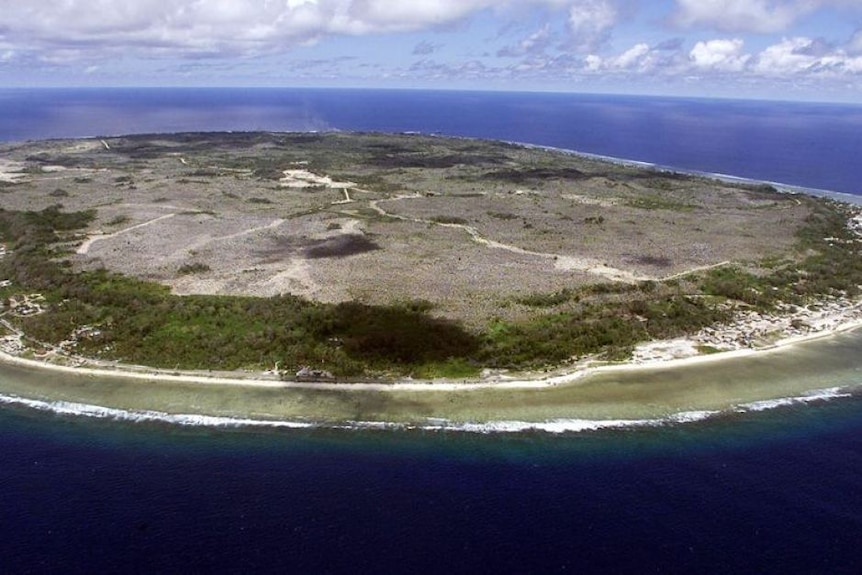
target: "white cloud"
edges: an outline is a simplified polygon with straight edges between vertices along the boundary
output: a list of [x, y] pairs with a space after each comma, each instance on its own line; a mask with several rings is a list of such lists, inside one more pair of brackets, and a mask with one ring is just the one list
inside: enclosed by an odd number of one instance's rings
[[569, 7], [567, 24], [572, 38], [572, 43], [577, 47], [588, 49], [593, 49], [606, 40], [610, 30], [617, 23], [618, 12], [614, 4], [606, 0], [582, 0]]
[[645, 57], [650, 53], [650, 48], [647, 44], [639, 43], [610, 61], [610, 66], [614, 68], [623, 69], [632, 69], [640, 67], [643, 63]]
[[603, 61], [601, 57], [594, 54], [590, 54], [584, 58], [584, 70], [588, 72], [597, 72], [601, 69], [603, 65]]
[[596, 54], [591, 54], [585, 57], [582, 62], [582, 71], [589, 73], [626, 73], [645, 74], [662, 67], [670, 68], [670, 62], [652, 47], [645, 43], [639, 43], [618, 54], [602, 57]]
[[770, 46], [758, 55], [757, 60], [753, 68], [755, 72], [765, 75], [792, 75], [812, 70], [819, 59], [809, 53], [814, 40], [803, 37], [783, 39], [780, 43]]
[[819, 76], [840, 76], [849, 74], [853, 75], [862, 73], [862, 56], [851, 54], [842, 49], [834, 49], [815, 39], [804, 37], [793, 37], [769, 47], [759, 54], [751, 71], [765, 76], [780, 77], [790, 77], [804, 75]]
[[442, 0], [437, 2], [417, 0], [409, 4], [387, 0], [141, 0], [120, 2], [113, 0], [42, 0], [31, 2], [0, 0], [0, 30], [5, 30], [6, 41], [36, 49], [74, 47], [96, 49], [106, 46], [154, 51], [167, 50], [181, 54], [207, 53], [253, 53], [306, 43], [330, 34], [360, 34], [417, 29], [453, 21], [494, 3], [489, 0]]
[[642, 42], [616, 54], [601, 56], [592, 53], [581, 60], [580, 72], [587, 74], [633, 74], [671, 78], [696, 77], [700, 79], [711, 77], [726, 78], [730, 73], [739, 79], [770, 81], [805, 77], [822, 79], [862, 75], [862, 54], [852, 54], [843, 49], [833, 47], [821, 40], [802, 37], [795, 37], [780, 41], [755, 55], [745, 52], [743, 40], [738, 38], [705, 40], [697, 42], [687, 53], [682, 46], [661, 44], [652, 47]]
[[680, 26], [705, 26], [732, 32], [754, 32], [769, 33], [787, 29], [797, 18], [816, 8], [819, 2], [814, 0], [676, 0], [677, 10], [674, 20]]
[[505, 57], [516, 57], [525, 55], [542, 53], [548, 46], [552, 36], [549, 25], [545, 26], [525, 38], [515, 45], [505, 47], [498, 51], [497, 55]]
[[751, 56], [743, 53], [744, 42], [740, 39], [716, 39], [707, 41], [701, 41], [696, 44], [689, 54], [690, 61], [697, 68], [731, 72], [738, 72], [744, 69]]
[[[522, 9], [526, 6], [543, 6], [557, 12], [545, 15], [544, 24], [539, 30], [531, 34], [516, 44], [505, 47], [498, 51], [498, 55], [509, 57], [542, 54], [554, 43], [558, 43], [560, 33], [558, 19], [564, 18], [566, 39], [556, 48], [568, 51], [586, 53], [594, 51], [603, 46], [609, 38], [612, 30], [619, 20], [619, 15], [616, 4], [622, 0], [523, 0], [519, 5]], [[514, 5], [516, 1], [508, 3]], [[507, 4], [501, 1], [500, 5]]]
[[697, 26], [708, 27], [727, 32], [741, 32], [772, 33], [785, 31], [801, 18], [823, 8], [833, 8], [858, 12], [862, 10], [862, 3], [858, 0], [675, 0], [677, 6], [675, 14], [672, 19], [676, 24], [684, 27]]
[[407, 2], [400, 0], [140, 0], [119, 2], [115, 0], [42, 0], [36, 1], [0, 0], [0, 27], [8, 44], [30, 50], [75, 49], [94, 51], [106, 47], [137, 50], [157, 54], [164, 52], [180, 55], [209, 54], [251, 54], [282, 49], [313, 42], [329, 35], [358, 35], [413, 31], [457, 24], [483, 10], [492, 10], [501, 13], [508, 9], [541, 8], [559, 12], [568, 8], [568, 20], [573, 32], [590, 38], [605, 31], [613, 22], [613, 9], [608, 0], [414, 0]]
[[494, 0], [412, 0], [408, 2], [392, 0], [318, 0], [322, 3], [340, 5], [339, 16], [336, 26], [332, 26], [332, 31], [342, 31], [352, 33], [371, 33], [414, 30], [447, 24], [460, 20], [477, 11], [495, 6]]
[[826, 75], [831, 75], [862, 74], [862, 56], [848, 56], [842, 53], [837, 53], [822, 57], [817, 64], [816, 70], [819, 74]]
[[[301, 45], [311, 45], [329, 36], [369, 35], [445, 29], [463, 31], [465, 38], [446, 38], [446, 50], [441, 52], [440, 36], [429, 33], [409, 37], [402, 56], [438, 59], [417, 61], [415, 70], [387, 54], [361, 59], [353, 65], [312, 66], [304, 77], [343, 77], [374, 66], [374, 80], [388, 75], [413, 74], [431, 78], [507, 78], [557, 84], [575, 76], [643, 79], [658, 82], [694, 77], [722, 82], [732, 77], [745, 82], [778, 82], [787, 79], [857, 76], [862, 83], [862, 29], [842, 45], [804, 37], [790, 28], [796, 21], [820, 8], [829, 7], [833, 19], [837, 10], [862, 12], [862, 0], [671, 0], [662, 5], [676, 8], [672, 18], [676, 25], [699, 28], [689, 43], [681, 37], [659, 42], [642, 20], [617, 32], [620, 22], [629, 22], [639, 4], [632, 0], [321, 0], [0, 0], [0, 63], [6, 71], [49, 63], [43, 69], [96, 70], [101, 79], [117, 66], [110, 61], [121, 55], [138, 64], [151, 57], [175, 60], [175, 66], [185, 59], [209, 56], [222, 57], [279, 54]], [[758, 45], [742, 32], [770, 33], [785, 30], [788, 36], [758, 53], [746, 53], [746, 46]], [[489, 26], [497, 25], [500, 35], [489, 40]], [[261, 58], [263, 62], [289, 61], [293, 57]], [[211, 71], [219, 62], [196, 62]], [[496, 65], [491, 54], [509, 57]], [[702, 36], [706, 28], [725, 31]], [[472, 28], [460, 27], [473, 19], [478, 24]], [[326, 58], [332, 57], [328, 47], [322, 47]], [[476, 36], [469, 45], [468, 33]]]

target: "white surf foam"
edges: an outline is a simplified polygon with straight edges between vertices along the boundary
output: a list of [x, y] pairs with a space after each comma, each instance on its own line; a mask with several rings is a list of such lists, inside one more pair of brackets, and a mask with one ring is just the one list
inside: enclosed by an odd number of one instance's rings
[[195, 414], [175, 414], [151, 410], [127, 410], [73, 402], [32, 399], [0, 394], [0, 404], [14, 405], [65, 416], [74, 416], [135, 423], [161, 423], [186, 426], [237, 428], [271, 428], [294, 429], [324, 428], [350, 430], [398, 430], [451, 431], [486, 434], [540, 432], [552, 434], [581, 433], [615, 429], [632, 429], [689, 424], [733, 413], [758, 412], [785, 407], [833, 400], [853, 396], [846, 388], [834, 387], [809, 392], [799, 396], [758, 401], [738, 405], [727, 411], [705, 410], [680, 412], [659, 418], [647, 419], [595, 419], [561, 418], [535, 422], [512, 420], [503, 420], [484, 422], [456, 422], [439, 418], [430, 418], [420, 424], [378, 421], [350, 421], [338, 422], [241, 418]]
[[62, 415], [74, 416], [140, 423], [157, 422], [188, 426], [231, 427], [265, 426], [270, 427], [297, 428], [305, 428], [312, 427], [316, 424], [305, 422], [277, 420], [262, 420], [203, 415], [197, 414], [171, 414], [163, 412], [146, 410], [141, 411], [120, 409], [80, 403], [61, 401], [49, 401], [23, 398], [9, 395], [0, 395], [0, 404], [15, 405]]
[[758, 401], [748, 403], [740, 405], [736, 408], [736, 412], [756, 412], [791, 406], [851, 397], [852, 395], [846, 388], [834, 387], [808, 392], [799, 396]]
[[561, 418], [539, 422], [514, 421], [492, 421], [484, 423], [469, 423], [448, 422], [444, 420], [438, 420], [421, 427], [426, 430], [448, 430], [478, 433], [516, 433], [536, 431], [556, 434], [569, 433], [578, 433], [614, 429], [653, 427], [699, 421], [718, 415], [720, 411], [689, 411], [671, 415], [667, 417], [651, 419], [608, 419], [604, 420], [574, 419]]

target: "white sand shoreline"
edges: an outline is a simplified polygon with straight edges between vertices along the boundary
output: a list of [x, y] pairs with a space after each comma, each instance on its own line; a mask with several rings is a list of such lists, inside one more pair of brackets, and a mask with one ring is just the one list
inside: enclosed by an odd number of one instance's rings
[[503, 390], [538, 389], [570, 384], [594, 374], [675, 368], [730, 360], [773, 352], [856, 329], [862, 328], [862, 318], [854, 318], [821, 331], [784, 337], [765, 347], [736, 349], [678, 358], [666, 358], [640, 362], [629, 361], [624, 363], [593, 366], [587, 365], [550, 375], [492, 376], [488, 378], [462, 381], [438, 380], [417, 381], [406, 379], [390, 383], [380, 382], [352, 382], [296, 381], [273, 379], [253, 375], [229, 377], [219, 374], [206, 375], [196, 372], [174, 371], [170, 373], [160, 369], [127, 365], [91, 367], [64, 365], [22, 357], [0, 350], [0, 363], [30, 369], [88, 377], [124, 379], [170, 383], [336, 391], [415, 392], [431, 392], [499, 389]]

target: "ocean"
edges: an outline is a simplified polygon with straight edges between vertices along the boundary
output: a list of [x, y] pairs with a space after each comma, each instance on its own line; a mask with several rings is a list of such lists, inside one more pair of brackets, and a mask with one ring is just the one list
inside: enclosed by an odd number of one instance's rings
[[0, 89], [0, 141], [183, 131], [321, 131], [330, 130], [400, 132], [411, 131], [522, 142], [650, 163], [673, 168], [737, 176], [852, 194], [862, 194], [862, 184], [855, 171], [862, 139], [862, 105], [560, 94], [296, 89], [105, 89], [48, 90]]
[[[862, 394], [850, 390], [811, 401], [780, 402], [690, 422], [548, 433], [531, 429], [503, 434], [485, 430], [279, 428], [171, 423], [163, 420], [81, 416], [64, 409], [35, 409], [28, 402], [0, 400], [0, 570], [4, 573], [178, 572], [401, 573], [447, 572], [782, 573], [857, 573], [862, 522]], [[226, 130], [293, 130], [412, 131], [515, 141], [637, 161], [675, 169], [737, 176], [862, 196], [856, 165], [862, 145], [862, 106], [555, 94], [341, 90], [0, 90], [0, 139], [4, 141], [132, 133]], [[841, 376], [862, 383], [862, 365], [847, 360]]]

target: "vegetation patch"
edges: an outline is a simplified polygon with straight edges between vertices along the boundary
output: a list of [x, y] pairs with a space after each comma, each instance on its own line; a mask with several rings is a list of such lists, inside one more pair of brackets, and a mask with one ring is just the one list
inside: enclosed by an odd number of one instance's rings
[[129, 222], [130, 218], [125, 215], [118, 215], [107, 222], [107, 225], [112, 226], [118, 226]]
[[637, 196], [627, 199], [626, 204], [631, 207], [648, 210], [662, 210], [684, 212], [692, 211], [698, 207], [697, 205], [675, 199], [665, 196], [641, 194]]
[[558, 168], [544, 167], [533, 167], [531, 168], [514, 168], [500, 169], [487, 172], [482, 177], [482, 179], [489, 180], [496, 180], [516, 184], [523, 184], [554, 179], [565, 180], [581, 180], [590, 177], [580, 170], [573, 168], [562, 167]]
[[210, 266], [204, 263], [196, 262], [197, 263], [184, 264], [178, 268], [177, 273], [180, 275], [187, 275], [203, 273], [207, 272], [211, 270]]
[[430, 218], [431, 221], [438, 224], [453, 225], [467, 225], [469, 222], [465, 219], [460, 217], [447, 215], [435, 215]]
[[547, 293], [535, 293], [516, 298], [515, 301], [520, 304], [532, 307], [541, 308], [548, 308], [557, 306], [570, 301], [579, 297], [577, 291], [566, 288], [557, 292]]
[[437, 155], [415, 154], [382, 154], [370, 158], [370, 164], [378, 168], [388, 169], [395, 168], [411, 168], [434, 169], [450, 168], [458, 165], [464, 162], [464, 157], [455, 154]]

